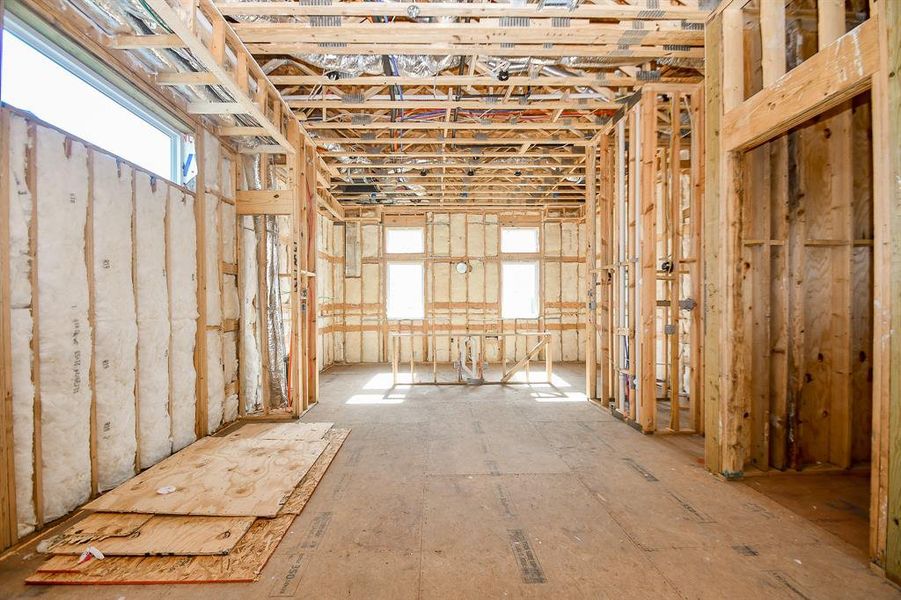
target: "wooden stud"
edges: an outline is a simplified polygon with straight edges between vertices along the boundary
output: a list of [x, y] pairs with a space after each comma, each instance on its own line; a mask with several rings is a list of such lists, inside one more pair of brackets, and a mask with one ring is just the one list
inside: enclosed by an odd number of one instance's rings
[[[586, 150], [587, 157], [586, 174], [585, 209], [586, 238], [586, 267], [585, 271], [586, 301], [585, 358], [586, 370], [586, 396], [590, 399], [595, 399], [597, 395], [597, 274], [596, 266], [597, 226], [596, 151], [595, 146], [589, 146]], [[542, 298], [544, 293], [542, 288]]]

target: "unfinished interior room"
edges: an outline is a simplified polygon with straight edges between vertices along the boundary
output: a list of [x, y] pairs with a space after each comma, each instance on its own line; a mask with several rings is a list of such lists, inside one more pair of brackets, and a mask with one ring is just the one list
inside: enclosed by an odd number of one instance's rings
[[901, 0], [0, 0], [0, 598], [171, 600], [205, 598], [429, 599], [536, 598], [901, 599]]

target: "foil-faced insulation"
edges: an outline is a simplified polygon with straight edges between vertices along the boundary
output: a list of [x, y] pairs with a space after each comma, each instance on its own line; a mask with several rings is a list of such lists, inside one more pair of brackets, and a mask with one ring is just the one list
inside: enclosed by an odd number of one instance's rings
[[286, 371], [287, 360], [285, 344], [285, 326], [283, 321], [281, 300], [282, 294], [280, 273], [279, 232], [278, 218], [272, 215], [259, 218], [258, 243], [264, 226], [267, 233], [266, 238], [264, 271], [267, 297], [263, 299], [267, 304], [267, 322], [264, 327], [265, 341], [268, 346], [269, 404], [271, 408], [287, 407], [288, 401]]

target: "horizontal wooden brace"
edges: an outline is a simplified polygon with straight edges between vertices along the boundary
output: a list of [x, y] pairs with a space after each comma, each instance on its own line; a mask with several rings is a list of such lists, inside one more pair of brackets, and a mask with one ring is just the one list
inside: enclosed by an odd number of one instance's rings
[[703, 46], [704, 31], [673, 29], [661, 31], [627, 28], [619, 25], [599, 24], [572, 25], [568, 27], [556, 27], [536, 25], [525, 27], [502, 27], [497, 23], [425, 23], [401, 22], [379, 23], [355, 23], [338, 26], [317, 26], [306, 23], [286, 23], [255, 22], [234, 24], [233, 29], [245, 43], [275, 43], [300, 41], [317, 43], [370, 44], [392, 44], [401, 39], [406, 44], [552, 44], [556, 45], [595, 44], [633, 45], [640, 46], [670, 44], [684, 46]]
[[723, 116], [722, 138], [724, 150], [738, 150], [750, 148], [775, 137], [858, 94], [870, 86], [870, 79], [879, 67], [878, 23], [876, 19], [869, 19], [784, 75], [772, 85], [755, 94]]
[[[682, 19], [689, 21], [704, 21], [711, 11], [703, 9], [671, 6], [651, 11], [643, 6], [583, 4], [572, 9], [565, 7], [550, 7], [539, 4], [477, 3], [433, 2], [415, 3], [418, 17], [511, 17], [550, 18], [643, 20]], [[354, 16], [358, 17], [379, 16], [409, 17], [409, 3], [371, 3], [341, 2], [329, 4], [303, 4], [288, 1], [274, 2], [252, 2], [221, 2], [216, 5], [223, 15], [234, 16]]]
[[549, 137], [515, 138], [487, 137], [483, 139], [471, 138], [419, 137], [380, 138], [366, 139], [368, 138], [320, 137], [313, 140], [319, 147], [335, 144], [386, 145], [411, 145], [424, 144], [447, 145], [469, 145], [480, 146], [503, 145], [520, 145], [524, 143], [535, 145], [578, 145], [582, 146], [589, 145], [590, 141], [583, 138], [557, 138]]
[[259, 190], [255, 191], [236, 191], [236, 211], [238, 215], [292, 215], [293, 201], [293, 193], [289, 190]]
[[576, 121], [561, 120], [557, 122], [533, 122], [511, 123], [495, 122], [485, 123], [447, 122], [438, 121], [424, 122], [384, 122], [380, 121], [362, 124], [336, 121], [322, 122], [304, 122], [304, 127], [308, 130], [448, 130], [456, 131], [467, 130], [531, 130], [548, 131], [563, 130], [567, 131], [578, 130], [605, 130], [608, 125]]
[[[393, 55], [420, 55], [443, 56], [447, 55], [476, 56], [484, 55], [508, 57], [534, 57], [555, 58], [567, 56], [594, 57], [604, 57], [613, 63], [618, 57], [630, 64], [636, 59], [645, 58], [704, 58], [703, 48], [673, 49], [669, 46], [632, 46], [625, 48], [612, 44], [565, 45], [513, 44], [408, 44], [394, 43], [390, 45]], [[257, 55], [288, 54], [321, 54], [325, 49], [316, 43], [296, 42], [283, 42], [279, 43], [247, 43], [246, 46], [251, 53]], [[328, 46], [327, 53], [337, 55], [384, 55], [386, 44], [348, 44], [341, 46]]]
[[[581, 76], [511, 76], [505, 80], [501, 80], [494, 74], [478, 75], [446, 75], [430, 77], [397, 76], [375, 75], [332, 79], [326, 76], [288, 75], [270, 75], [270, 81], [275, 85], [347, 87], [352, 86], [372, 87], [377, 86], [455, 87], [460, 86], [528, 87], [571, 87], [592, 86], [615, 87], [637, 87], [646, 86], [649, 82], [639, 80], [633, 77], [598, 74], [597, 75]], [[661, 81], [684, 84], [700, 82], [700, 78], [665, 78]]]
[[341, 109], [345, 110], [360, 109], [384, 110], [391, 109], [427, 109], [431, 110], [444, 109], [513, 110], [525, 111], [566, 109], [581, 110], [605, 110], [614, 111], [621, 108], [622, 103], [591, 99], [569, 99], [536, 101], [527, 103], [483, 100], [451, 100], [437, 98], [420, 100], [365, 100], [361, 102], [346, 102], [340, 99], [328, 100], [313, 99], [305, 100], [288, 100], [288, 104], [291, 108], [312, 109]]

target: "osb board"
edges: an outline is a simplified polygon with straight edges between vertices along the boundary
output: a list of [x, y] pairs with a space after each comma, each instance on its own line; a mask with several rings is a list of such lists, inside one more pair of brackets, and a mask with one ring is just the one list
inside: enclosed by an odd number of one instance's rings
[[71, 568], [72, 556], [55, 556], [50, 558], [38, 572], [26, 579], [29, 584], [137, 584], [163, 583], [248, 582], [255, 580], [293, 521], [295, 515], [286, 515], [273, 518], [258, 518], [227, 556], [191, 556], [112, 557], [82, 563], [76, 572], [52, 572]]
[[330, 464], [350, 433], [350, 429], [330, 429], [325, 436], [328, 445], [283, 507], [280, 515], [273, 519], [258, 519], [227, 556], [192, 556], [113, 557], [85, 563], [78, 572], [46, 572], [55, 566], [69, 568], [69, 564], [61, 563], [58, 556], [51, 557], [37, 573], [26, 579], [27, 584], [99, 585], [110, 584], [154, 584], [237, 582], [255, 581], [295, 517], [302, 510], [312, 495]]
[[[107, 556], [194, 555], [223, 555], [229, 553], [254, 522], [254, 517], [221, 517], [150, 515], [130, 515], [119, 513], [99, 513], [92, 516], [107, 520], [111, 523], [126, 516], [144, 516], [150, 519], [130, 535], [90, 539], [69, 543], [65, 542], [52, 546], [49, 553], [59, 555], [79, 555], [89, 546], [93, 546]], [[74, 567], [75, 558], [70, 557]]]
[[[247, 516], [274, 517], [296, 486], [326, 447], [327, 441], [315, 442], [283, 440], [235, 439], [207, 437], [202, 439], [86, 505], [86, 509], [95, 511], [214, 516]], [[173, 493], [161, 494], [157, 490], [169, 486], [176, 487]]]
[[246, 423], [235, 431], [225, 436], [226, 439], [248, 439], [253, 438], [257, 439], [280, 440], [311, 441], [321, 440], [326, 432], [331, 429], [333, 423], [324, 422], [320, 423], [311, 423], [293, 422], [291, 423]]
[[153, 516], [148, 514], [124, 514], [94, 513], [89, 515], [64, 531], [60, 536], [60, 542], [66, 544], [76, 544], [102, 540], [111, 537], [118, 537], [131, 535], [140, 529]]
[[280, 515], [292, 514], [297, 516], [301, 512], [318, 485], [335, 456], [350, 433], [350, 429], [330, 429], [325, 435], [325, 439], [329, 442], [328, 446], [289, 498], [280, 511]]

